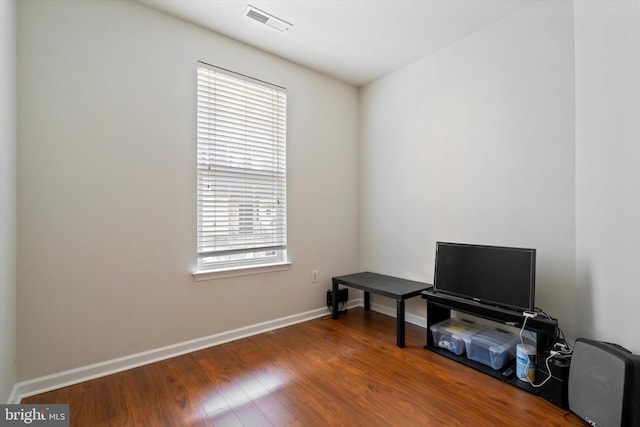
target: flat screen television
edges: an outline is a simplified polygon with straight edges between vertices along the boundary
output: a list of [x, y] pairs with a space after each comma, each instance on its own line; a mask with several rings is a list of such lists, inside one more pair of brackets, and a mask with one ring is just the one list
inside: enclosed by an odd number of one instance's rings
[[471, 300], [480, 303], [504, 308], [516, 311], [535, 311], [535, 286], [536, 250], [519, 248], [441, 242], [437, 242], [434, 275], [434, 291], [440, 293]]

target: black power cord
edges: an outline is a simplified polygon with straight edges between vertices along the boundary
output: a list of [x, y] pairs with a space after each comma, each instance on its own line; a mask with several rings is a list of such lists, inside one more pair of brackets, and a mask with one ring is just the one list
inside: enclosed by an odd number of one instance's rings
[[[339, 311], [338, 309], [338, 313], [339, 315], [346, 314], [348, 310], [344, 308], [345, 302], [341, 302], [341, 305]], [[327, 304], [327, 306], [330, 312], [333, 314], [332, 304]]]

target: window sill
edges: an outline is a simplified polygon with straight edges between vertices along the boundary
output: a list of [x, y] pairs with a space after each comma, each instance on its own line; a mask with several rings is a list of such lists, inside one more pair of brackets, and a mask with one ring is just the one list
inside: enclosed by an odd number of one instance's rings
[[204, 270], [199, 270], [192, 273], [196, 281], [202, 281], [233, 277], [264, 273], [288, 270], [293, 262], [289, 261], [268, 264], [262, 264], [245, 266], [228, 268]]

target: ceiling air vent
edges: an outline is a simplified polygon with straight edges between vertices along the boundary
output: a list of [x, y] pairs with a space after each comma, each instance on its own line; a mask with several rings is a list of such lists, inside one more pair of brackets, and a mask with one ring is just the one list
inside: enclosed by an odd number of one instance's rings
[[252, 5], [248, 5], [246, 9], [244, 10], [243, 15], [255, 20], [261, 23], [283, 32], [289, 30], [292, 24], [256, 8]]

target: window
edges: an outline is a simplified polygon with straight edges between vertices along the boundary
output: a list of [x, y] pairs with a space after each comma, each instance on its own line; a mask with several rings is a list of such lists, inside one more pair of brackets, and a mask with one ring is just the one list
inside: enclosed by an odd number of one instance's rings
[[282, 88], [202, 63], [198, 63], [197, 94], [197, 237], [198, 271], [215, 270], [286, 262], [286, 91]]

